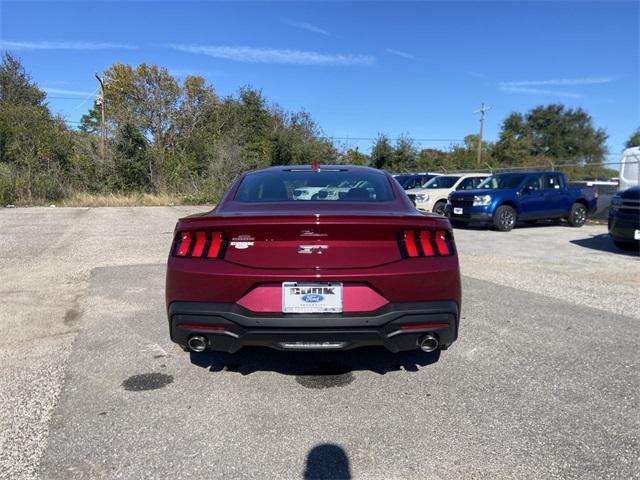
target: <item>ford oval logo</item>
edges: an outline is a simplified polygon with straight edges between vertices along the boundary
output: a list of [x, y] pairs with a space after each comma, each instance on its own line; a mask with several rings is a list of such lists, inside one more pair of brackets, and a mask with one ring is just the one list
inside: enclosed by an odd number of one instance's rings
[[311, 293], [310, 294], [306, 294], [301, 297], [301, 301], [308, 303], [314, 303], [321, 302], [324, 298], [324, 296], [319, 294]]

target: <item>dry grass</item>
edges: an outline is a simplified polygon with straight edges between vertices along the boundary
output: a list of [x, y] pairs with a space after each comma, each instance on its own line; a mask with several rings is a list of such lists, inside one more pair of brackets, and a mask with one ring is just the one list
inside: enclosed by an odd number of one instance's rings
[[117, 207], [140, 206], [154, 206], [181, 205], [190, 203], [184, 196], [174, 196], [166, 194], [100, 194], [78, 193], [55, 203], [57, 206], [66, 207]]

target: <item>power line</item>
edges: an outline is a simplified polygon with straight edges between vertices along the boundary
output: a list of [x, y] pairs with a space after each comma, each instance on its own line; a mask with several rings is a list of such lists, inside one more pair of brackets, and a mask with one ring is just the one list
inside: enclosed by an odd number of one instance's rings
[[[67, 97], [53, 96], [47, 95], [46, 98], [49, 99], [56, 99], [75, 100], [81, 100], [84, 98], [82, 97]], [[88, 97], [89, 98], [90, 98], [95, 95], [95, 92]]]
[[[388, 138], [388, 140], [393, 141], [398, 141], [404, 139], [408, 139], [417, 142], [444, 142], [442, 141], [460, 142], [464, 141], [463, 139], [443, 138], [421, 138], [401, 137], [396, 138]], [[331, 136], [320, 136], [319, 138], [334, 140], [371, 141], [377, 140], [380, 137], [353, 137]]]

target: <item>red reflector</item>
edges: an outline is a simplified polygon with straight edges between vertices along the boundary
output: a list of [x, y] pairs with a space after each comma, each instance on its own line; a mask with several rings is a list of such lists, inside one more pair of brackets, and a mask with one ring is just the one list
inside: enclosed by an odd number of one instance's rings
[[220, 331], [225, 330], [225, 326], [215, 325], [208, 325], [194, 324], [180, 323], [175, 326], [180, 329], [199, 330]]
[[205, 232], [201, 231], [197, 231], [199, 232], [196, 232], [196, 239], [193, 251], [191, 256], [194, 257], [200, 257], [202, 254], [205, 246], [206, 240], [206, 236]]
[[417, 246], [415, 240], [415, 235], [413, 231], [409, 230], [404, 230], [404, 242], [408, 257], [418, 257], [418, 251]]
[[429, 257], [435, 255], [432, 243], [431, 242], [431, 232], [423, 230], [420, 233], [419, 239], [422, 250], [425, 256]]
[[424, 324], [416, 324], [404, 325], [400, 326], [401, 331], [402, 330], [410, 330], [425, 329], [436, 328], [447, 327], [450, 325], [447, 323], [426, 323]]
[[176, 253], [177, 256], [186, 256], [188, 252], [191, 242], [191, 236], [190, 232], [182, 232], [180, 237], [178, 249]]
[[221, 232], [211, 232], [211, 241], [209, 249], [207, 253], [207, 258], [217, 258], [220, 252], [221, 245], [222, 241], [222, 237]]
[[438, 252], [441, 256], [451, 255], [451, 250], [449, 242], [447, 238], [447, 233], [444, 231], [437, 231], [435, 235], [436, 244]]

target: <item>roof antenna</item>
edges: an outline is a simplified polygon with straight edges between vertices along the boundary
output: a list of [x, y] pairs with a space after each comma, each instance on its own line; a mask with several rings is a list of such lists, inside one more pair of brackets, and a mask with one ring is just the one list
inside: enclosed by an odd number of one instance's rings
[[320, 165], [318, 161], [317, 160], [313, 160], [311, 166], [312, 170], [316, 171], [320, 171]]

